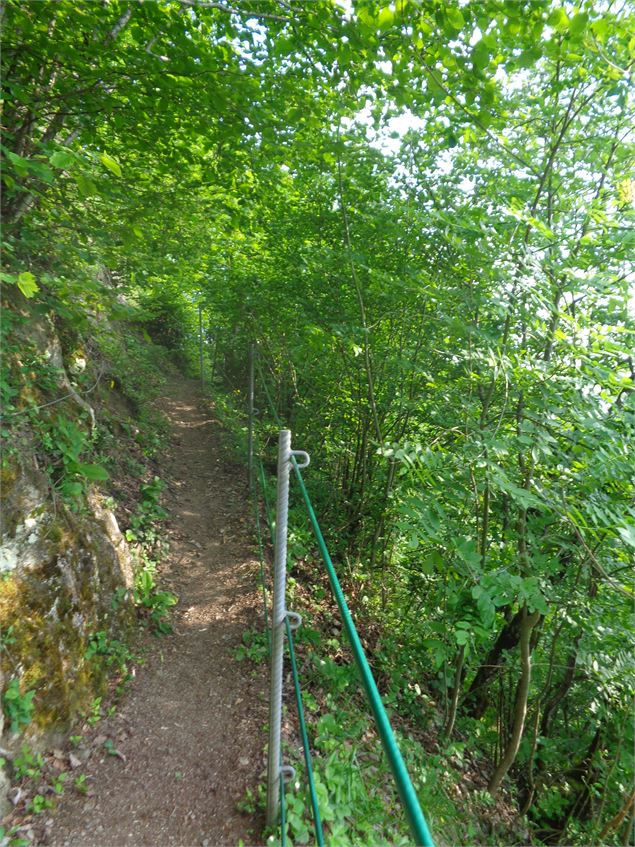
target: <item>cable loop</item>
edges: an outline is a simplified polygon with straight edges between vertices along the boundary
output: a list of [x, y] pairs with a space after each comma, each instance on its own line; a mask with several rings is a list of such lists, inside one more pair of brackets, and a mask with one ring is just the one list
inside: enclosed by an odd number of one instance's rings
[[280, 776], [282, 781], [287, 784], [295, 780], [296, 776], [296, 772], [295, 768], [291, 765], [287, 764], [280, 765]]
[[297, 450], [291, 450], [290, 453], [292, 457], [302, 457], [303, 460], [302, 463], [296, 462], [295, 464], [298, 469], [302, 469], [307, 467], [310, 463], [310, 458], [309, 454], [305, 451]]
[[286, 615], [289, 626], [292, 631], [297, 630], [301, 626], [302, 622], [302, 618], [300, 614], [287, 610]]

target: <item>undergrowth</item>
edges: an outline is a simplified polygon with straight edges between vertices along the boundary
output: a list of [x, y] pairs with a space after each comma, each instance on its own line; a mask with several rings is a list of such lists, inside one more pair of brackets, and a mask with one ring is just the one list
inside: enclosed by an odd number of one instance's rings
[[[343, 639], [341, 623], [324, 571], [315, 558], [315, 546], [301, 507], [291, 504], [289, 514], [287, 606], [302, 612], [303, 625], [294, 635], [313, 762], [316, 791], [326, 842], [331, 847], [352, 847], [359, 844], [405, 845], [413, 842], [385, 754], [370, 714], [348, 646]], [[402, 657], [385, 642], [386, 654], [376, 628], [367, 630], [364, 612], [370, 600], [352, 584], [348, 591], [361, 636], [378, 679], [399, 746], [430, 829], [440, 843], [496, 845], [527, 842], [529, 835], [487, 792], [483, 765], [460, 740], [449, 741], [442, 738], [443, 716], [430, 693], [413, 681], [407, 667], [408, 656]], [[305, 762], [299, 737], [290, 736], [284, 742], [284, 761], [293, 765], [297, 776], [285, 789], [285, 839], [288, 846], [316, 843]], [[249, 629], [235, 655], [238, 661], [264, 662], [268, 657], [267, 633]], [[242, 805], [253, 810], [266, 807], [265, 786], [257, 794], [246, 797]], [[279, 833], [270, 832], [267, 843], [273, 847], [280, 844]], [[276, 495], [269, 479], [267, 497], [273, 503]], [[367, 650], [376, 643], [381, 655]], [[288, 689], [285, 694], [290, 705], [293, 694]]]

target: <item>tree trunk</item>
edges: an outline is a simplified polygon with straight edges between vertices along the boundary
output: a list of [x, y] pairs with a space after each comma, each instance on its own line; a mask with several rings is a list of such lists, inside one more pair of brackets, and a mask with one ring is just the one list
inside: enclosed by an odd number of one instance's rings
[[520, 638], [521, 666], [521, 676], [517, 687], [513, 725], [510, 741], [488, 785], [488, 790], [493, 796], [497, 793], [503, 779], [514, 762], [518, 751], [523, 734], [527, 709], [527, 704], [531, 678], [531, 646], [530, 642], [532, 630], [540, 618], [539, 612], [528, 613], [526, 604], [521, 611]]
[[485, 712], [489, 703], [488, 696], [488, 689], [491, 684], [501, 673], [502, 659], [502, 654], [506, 651], [514, 649], [519, 642], [521, 627], [522, 610], [519, 610], [504, 626], [500, 632], [494, 644], [483, 663], [479, 668], [471, 684], [466, 696], [465, 709], [468, 715], [475, 718], [481, 718]]
[[465, 646], [462, 644], [457, 655], [455, 670], [455, 676], [449, 713], [447, 721], [443, 731], [446, 738], [449, 739], [453, 731], [456, 718], [458, 703], [461, 687], [461, 683], [463, 671], [465, 652]]

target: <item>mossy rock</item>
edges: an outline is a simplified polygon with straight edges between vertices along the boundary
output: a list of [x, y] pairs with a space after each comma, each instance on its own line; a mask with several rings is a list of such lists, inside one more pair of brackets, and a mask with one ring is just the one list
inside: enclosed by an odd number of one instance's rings
[[134, 620], [134, 611], [130, 596], [133, 576], [128, 549], [112, 513], [103, 507], [96, 496], [90, 496], [83, 514], [74, 514], [60, 499], [52, 500], [45, 476], [34, 471], [22, 471], [13, 480], [4, 500], [2, 569], [4, 574], [0, 582], [0, 632], [11, 633], [0, 660], [7, 681], [18, 676], [24, 690], [36, 690], [34, 719], [29, 732], [51, 727], [69, 726], [76, 715], [85, 713], [95, 695], [103, 690], [105, 673], [97, 658], [87, 660], [85, 654], [91, 635], [99, 630], [121, 639]]

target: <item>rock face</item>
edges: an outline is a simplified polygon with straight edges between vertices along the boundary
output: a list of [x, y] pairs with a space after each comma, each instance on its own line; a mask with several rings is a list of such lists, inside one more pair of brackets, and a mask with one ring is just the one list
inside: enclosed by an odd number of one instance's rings
[[[95, 495], [87, 497], [87, 508], [77, 515], [58, 498], [52, 496], [48, 479], [23, 458], [21, 466], [2, 473], [2, 505], [0, 515], [0, 692], [4, 692], [11, 680], [18, 679], [22, 693], [35, 690], [33, 718], [27, 729], [28, 736], [35, 736], [50, 727], [61, 728], [67, 727], [77, 713], [85, 712], [104, 681], [103, 671], [98, 662], [86, 659], [86, 648], [93, 633], [103, 631], [118, 638], [134, 619], [131, 595], [133, 575], [129, 551], [112, 512], [103, 507]], [[0, 819], [10, 810], [7, 794], [11, 782], [0, 767]], [[4, 729], [11, 736], [9, 723], [0, 708], [0, 740]]]
[[[117, 368], [128, 362], [129, 335], [107, 323], [100, 311], [84, 315], [88, 323], [81, 330], [61, 317], [32, 308], [17, 289], [5, 293], [3, 384], [6, 396], [0, 481], [0, 746], [14, 751], [25, 740], [43, 747], [51, 735], [66, 731], [77, 715], [86, 715], [95, 696], [103, 692], [110, 639], [123, 641], [136, 616], [133, 600], [134, 575], [129, 549], [113, 514], [90, 480], [104, 480], [101, 455], [118, 469], [131, 458], [135, 443], [131, 437], [127, 394], [114, 390]], [[6, 779], [0, 767], [0, 820], [5, 809]], [[80, 371], [86, 379], [75, 384], [72, 377]], [[143, 379], [152, 379], [149, 364]]]
[[[7, 796], [10, 788], [10, 781], [3, 767], [0, 765], [0, 819], [4, 818], [11, 809], [11, 804]], [[4, 727], [4, 714], [2, 709], [0, 709], [0, 737], [1, 739]], [[0, 668], [0, 691], [4, 691], [4, 674]]]
[[5, 817], [10, 812], [12, 807], [7, 795], [10, 789], [10, 780], [4, 771], [0, 766], [0, 819]]
[[100, 682], [96, 663], [85, 659], [85, 653], [91, 635], [99, 631], [119, 636], [132, 617], [131, 592], [133, 577], [128, 549], [113, 514], [102, 506], [95, 495], [87, 496], [87, 507], [76, 513], [57, 496], [53, 496], [48, 478], [33, 466], [33, 457], [26, 456], [13, 471], [4, 470], [1, 523], [2, 543], [0, 550], [0, 628], [7, 642], [1, 659], [6, 679], [19, 677], [22, 690], [36, 690], [33, 732], [50, 724], [65, 725], [79, 711], [86, 708]]

